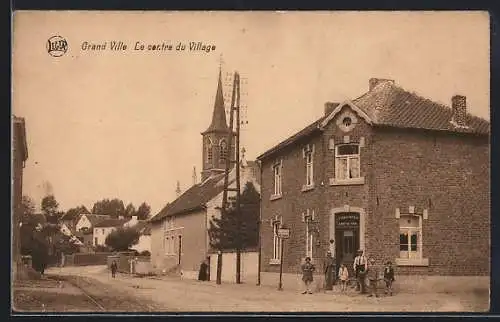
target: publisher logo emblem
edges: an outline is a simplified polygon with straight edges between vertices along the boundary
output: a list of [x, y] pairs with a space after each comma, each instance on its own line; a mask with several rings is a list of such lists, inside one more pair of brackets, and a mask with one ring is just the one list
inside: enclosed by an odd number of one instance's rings
[[55, 57], [59, 57], [63, 55], [67, 52], [68, 46], [66, 39], [60, 36], [56, 35], [49, 38], [47, 42], [47, 51], [51, 56]]

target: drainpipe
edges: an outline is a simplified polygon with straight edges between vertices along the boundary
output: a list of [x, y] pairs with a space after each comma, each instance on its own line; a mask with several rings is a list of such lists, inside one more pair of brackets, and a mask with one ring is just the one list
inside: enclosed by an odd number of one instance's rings
[[258, 230], [259, 234], [258, 245], [258, 273], [257, 286], [261, 285], [261, 256], [262, 248], [261, 250], [262, 229], [262, 186], [263, 188], [262, 174], [263, 170], [262, 169], [262, 162], [259, 160], [258, 162], [260, 170], [260, 198], [259, 215]]

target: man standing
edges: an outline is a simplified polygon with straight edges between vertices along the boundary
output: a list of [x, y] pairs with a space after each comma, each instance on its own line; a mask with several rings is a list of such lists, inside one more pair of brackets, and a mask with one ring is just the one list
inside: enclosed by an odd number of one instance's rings
[[328, 251], [326, 257], [324, 266], [325, 282], [325, 290], [333, 290], [333, 286], [335, 277], [336, 277], [335, 272], [335, 267], [334, 260], [330, 251]]
[[367, 260], [364, 254], [363, 250], [359, 249], [361, 250], [358, 250], [356, 258], [355, 257], [353, 268], [355, 272], [355, 276], [357, 280], [357, 285], [356, 289], [357, 291], [361, 291], [362, 294], [366, 293], [365, 288], [365, 280], [367, 265]]

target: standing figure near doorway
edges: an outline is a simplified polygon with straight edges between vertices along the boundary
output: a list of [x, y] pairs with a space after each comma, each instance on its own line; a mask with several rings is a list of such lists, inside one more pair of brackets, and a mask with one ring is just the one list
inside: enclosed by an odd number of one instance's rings
[[324, 265], [325, 283], [325, 290], [333, 290], [333, 286], [335, 278], [336, 278], [335, 271], [335, 264], [334, 259], [330, 251], [328, 251], [326, 257]]
[[353, 267], [355, 272], [355, 275], [357, 282], [356, 290], [361, 292], [362, 294], [366, 293], [365, 281], [367, 266], [367, 260], [364, 254], [363, 250], [359, 250], [358, 249], [356, 258], [355, 258]]

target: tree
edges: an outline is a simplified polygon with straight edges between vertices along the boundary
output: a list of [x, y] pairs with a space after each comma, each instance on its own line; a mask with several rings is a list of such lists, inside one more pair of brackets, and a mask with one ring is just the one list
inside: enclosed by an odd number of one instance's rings
[[105, 244], [110, 247], [114, 251], [127, 251], [133, 245], [137, 244], [139, 240], [140, 234], [138, 230], [133, 227], [129, 227], [123, 228], [121, 227], [116, 230], [112, 232], [106, 237]]
[[116, 198], [112, 199], [104, 199], [95, 203], [92, 208], [92, 213], [99, 215], [109, 215], [113, 217], [125, 216], [125, 207], [123, 201], [119, 199]]
[[42, 199], [41, 204], [41, 209], [47, 220], [47, 222], [54, 223], [58, 223], [59, 220], [62, 214], [61, 212], [58, 212], [58, 209], [59, 205], [54, 196], [55, 195], [47, 195]]
[[22, 196], [22, 201], [23, 213], [22, 211], [23, 216], [29, 216], [34, 214], [35, 212], [35, 204], [31, 197], [27, 196]]
[[78, 218], [79, 215], [84, 214], [90, 214], [90, 211], [83, 205], [69, 209], [65, 214], [65, 217], [70, 218], [74, 218], [74, 219]]
[[125, 217], [131, 217], [136, 215], [136, 211], [135, 206], [131, 203], [130, 203], [126, 206], [125, 211]]
[[233, 207], [229, 208], [220, 218], [213, 218], [210, 223], [210, 226], [208, 231], [210, 240], [210, 246], [215, 249], [226, 250], [236, 249], [238, 240], [240, 244], [240, 249], [245, 249], [250, 247], [254, 247], [258, 245], [259, 232], [258, 228], [260, 216], [260, 195], [257, 191], [252, 183], [248, 182], [240, 197], [240, 207], [241, 211], [239, 221], [239, 228], [238, 225], [237, 210]]
[[136, 219], [141, 220], [145, 220], [149, 217], [151, 209], [151, 207], [145, 202], [143, 202], [139, 207], [137, 210], [136, 214], [138, 218]]

